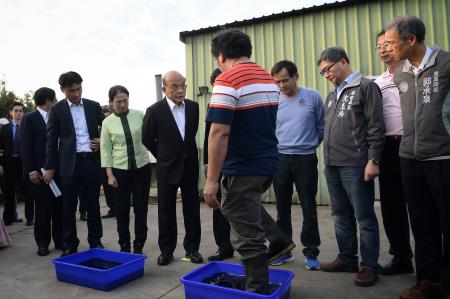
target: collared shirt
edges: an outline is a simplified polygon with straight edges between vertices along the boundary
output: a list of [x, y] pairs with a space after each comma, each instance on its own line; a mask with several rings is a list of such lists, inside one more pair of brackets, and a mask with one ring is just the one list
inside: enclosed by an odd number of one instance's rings
[[82, 99], [79, 105], [74, 104], [68, 100], [67, 100], [70, 110], [72, 117], [76, 135], [76, 152], [92, 152], [90, 145], [91, 141], [89, 135], [86, 118], [85, 117], [85, 113]]
[[12, 129], [13, 135], [13, 140], [15, 140], [16, 134], [16, 132], [18, 128], [19, 125], [20, 127], [20, 123], [18, 123], [14, 121], [12, 121], [12, 127], [13, 131]]
[[185, 136], [185, 102], [183, 101], [179, 107], [177, 104], [167, 97], [166, 96], [168, 104], [178, 128], [183, 140], [184, 140]]
[[38, 107], [37, 108], [38, 112], [40, 113], [44, 120], [47, 125], [48, 117], [48, 112], [43, 110]]
[[337, 88], [336, 90], [337, 94], [337, 98], [336, 96], [337, 101], [339, 101], [340, 96], [346, 85], [350, 84], [358, 73], [356, 72], [352, 72]]
[[403, 135], [403, 130], [401, 108], [400, 96], [399, 91], [397, 87], [394, 83], [393, 76], [387, 69], [386, 72], [379, 76], [374, 82], [380, 87], [383, 99], [383, 111], [386, 129], [385, 136]]
[[414, 67], [407, 58], [405, 62], [410, 65], [409, 66], [412, 72], [416, 75], [422, 71], [424, 69], [425, 65], [430, 57], [432, 53], [432, 49], [429, 47], [427, 47], [426, 50], [425, 54], [419, 67]]

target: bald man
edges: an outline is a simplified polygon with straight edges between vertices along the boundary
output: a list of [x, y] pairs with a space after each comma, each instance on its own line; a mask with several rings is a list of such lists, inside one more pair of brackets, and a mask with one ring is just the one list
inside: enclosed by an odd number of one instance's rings
[[177, 189], [181, 189], [185, 230], [186, 232], [183, 244], [186, 252], [186, 258], [195, 263], [203, 263], [203, 258], [198, 251], [201, 237], [200, 216], [200, 204], [198, 192], [198, 182], [199, 168], [197, 147], [195, 137], [198, 129], [199, 113], [198, 104], [185, 98], [186, 92], [186, 79], [179, 73], [175, 71], [170, 71], [163, 75], [163, 85], [162, 89], [165, 95], [164, 99], [154, 104], [148, 108], [143, 122], [142, 139], [143, 143], [157, 159], [158, 216], [159, 230], [158, 241], [161, 253], [157, 260], [158, 265], [163, 266], [169, 264], [172, 260], [177, 241], [176, 200]]

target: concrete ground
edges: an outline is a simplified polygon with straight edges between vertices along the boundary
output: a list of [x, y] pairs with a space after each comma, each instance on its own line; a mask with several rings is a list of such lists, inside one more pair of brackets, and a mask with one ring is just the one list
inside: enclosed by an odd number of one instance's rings
[[[180, 202], [177, 206], [179, 235], [177, 248], [174, 254], [175, 260], [170, 265], [163, 267], [157, 266], [156, 259], [160, 252], [157, 243], [157, 205], [150, 205], [148, 219], [149, 233], [144, 252], [148, 257], [146, 261], [144, 277], [122, 286], [109, 292], [105, 292], [57, 281], [52, 259], [59, 257], [60, 252], [54, 250], [52, 244], [50, 256], [45, 257], [37, 256], [32, 227], [27, 227], [23, 222], [7, 227], [14, 241], [9, 247], [0, 251], [0, 299], [31, 298], [35, 299], [68, 298], [130, 298], [134, 299], [149, 298], [179, 299], [184, 298], [184, 288], [180, 281], [180, 277], [198, 267], [199, 265], [181, 261], [184, 251], [182, 244], [184, 229]], [[290, 270], [296, 274], [292, 282], [291, 297], [296, 299], [317, 298], [361, 299], [380, 298], [398, 298], [401, 291], [415, 283], [414, 274], [389, 277], [381, 275], [379, 281], [374, 287], [362, 288], [354, 285], [355, 274], [341, 273], [337, 274], [306, 270], [299, 239], [301, 220], [301, 210], [299, 206], [293, 206], [294, 240], [298, 247], [294, 250], [295, 262], [275, 268]], [[322, 242], [319, 260], [327, 263], [336, 257], [337, 249], [330, 207], [318, 207], [319, 223]], [[206, 205], [201, 204], [202, 240], [200, 250], [204, 258], [216, 251], [212, 230], [212, 212]], [[107, 249], [118, 250], [116, 226], [115, 219], [103, 219], [104, 236], [102, 241]], [[380, 210], [377, 206], [377, 214], [380, 221], [381, 242], [380, 263], [384, 264], [389, 260], [388, 245], [381, 223]], [[77, 221], [78, 233], [81, 241], [79, 250], [88, 249], [86, 238], [86, 222]], [[274, 204], [266, 204], [266, 208], [275, 217], [276, 211]], [[101, 199], [102, 214], [106, 213], [105, 199]], [[23, 205], [19, 205], [19, 210], [23, 219]], [[237, 255], [229, 261], [239, 263]]]

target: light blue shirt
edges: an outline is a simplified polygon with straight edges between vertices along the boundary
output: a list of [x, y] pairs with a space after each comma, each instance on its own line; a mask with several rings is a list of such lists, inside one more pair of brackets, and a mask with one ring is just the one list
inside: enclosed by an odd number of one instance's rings
[[68, 100], [67, 100], [70, 110], [72, 117], [76, 135], [76, 152], [92, 152], [90, 145], [91, 141], [89, 135], [88, 130], [83, 103], [82, 99], [79, 105], [74, 104]]
[[352, 74], [351, 74], [342, 82], [341, 83], [337, 88], [336, 93], [337, 91], [337, 95], [336, 100], [339, 101], [340, 96], [346, 85], [350, 84], [358, 73], [359, 72], [352, 72]]
[[276, 136], [278, 140], [278, 152], [282, 154], [311, 154], [315, 153], [316, 149], [323, 140], [324, 132], [324, 116], [325, 116], [323, 100], [318, 92], [312, 89], [301, 87], [293, 97], [288, 97], [284, 94], [280, 94], [277, 114], [276, 127]]
[[12, 122], [12, 126], [13, 130], [12, 133], [13, 131], [13, 140], [15, 140], [16, 132], [18, 128], [17, 127], [19, 124], [20, 126], [20, 123]]

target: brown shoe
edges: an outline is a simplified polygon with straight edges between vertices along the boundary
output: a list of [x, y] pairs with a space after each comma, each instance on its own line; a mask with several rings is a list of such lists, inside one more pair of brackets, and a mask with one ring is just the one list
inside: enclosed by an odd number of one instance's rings
[[368, 287], [374, 285], [378, 280], [378, 275], [374, 270], [364, 267], [363, 266], [356, 276], [355, 281], [355, 285], [362, 287]]
[[327, 272], [343, 272], [354, 273], [358, 273], [359, 269], [360, 268], [356, 265], [352, 265], [347, 263], [345, 263], [339, 260], [335, 260], [334, 262], [330, 263], [322, 263], [320, 266], [320, 270]]
[[442, 291], [441, 287], [439, 283], [435, 283], [427, 280], [422, 280], [418, 282], [417, 282], [415, 286], [402, 292], [400, 295], [400, 299], [433, 299], [437, 297], [438, 298], [442, 295]]

